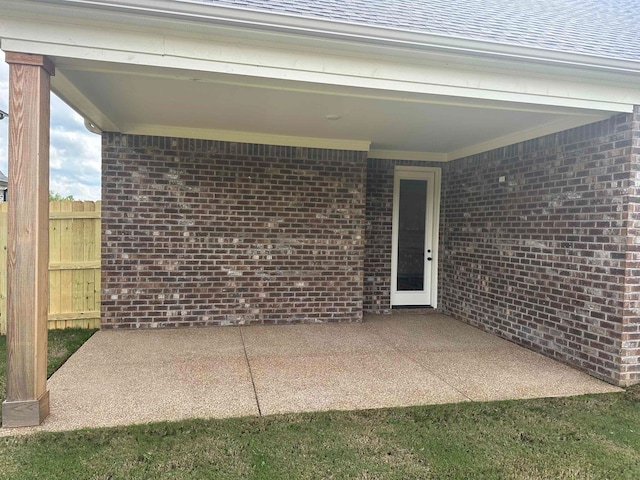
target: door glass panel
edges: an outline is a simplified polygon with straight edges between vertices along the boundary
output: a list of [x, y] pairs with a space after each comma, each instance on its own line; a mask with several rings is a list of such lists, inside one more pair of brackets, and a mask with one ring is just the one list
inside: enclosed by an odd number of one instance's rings
[[401, 179], [400, 183], [398, 229], [397, 291], [424, 291], [425, 237], [426, 207], [427, 199], [427, 180], [417, 180]]

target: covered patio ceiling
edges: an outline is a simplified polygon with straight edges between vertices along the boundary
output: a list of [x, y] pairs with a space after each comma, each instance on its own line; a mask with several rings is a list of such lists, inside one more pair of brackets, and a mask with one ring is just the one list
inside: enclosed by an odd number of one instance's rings
[[616, 111], [608, 111], [451, 96], [326, 84], [172, 68], [164, 68], [51, 57], [57, 68], [56, 76], [52, 78], [52, 89], [99, 129], [127, 133], [288, 145], [370, 150], [370, 156], [445, 161], [611, 117]]

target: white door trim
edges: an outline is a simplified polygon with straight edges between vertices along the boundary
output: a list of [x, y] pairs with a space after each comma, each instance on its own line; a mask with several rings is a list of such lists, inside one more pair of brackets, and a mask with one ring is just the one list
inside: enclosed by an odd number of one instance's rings
[[[399, 188], [401, 179], [423, 179], [429, 182], [427, 190], [427, 210], [426, 237], [427, 247], [432, 251], [429, 255], [432, 259], [429, 268], [425, 265], [425, 272], [430, 270], [429, 278], [425, 279], [426, 283], [424, 301], [418, 304], [425, 304], [437, 309], [438, 287], [438, 257], [439, 221], [441, 186], [441, 168], [431, 167], [395, 166], [394, 171], [394, 183], [392, 229], [392, 255], [391, 278], [391, 291], [390, 300], [391, 306], [410, 305], [409, 300], [403, 298], [403, 293], [397, 291], [398, 236], [399, 218]], [[425, 264], [427, 260], [425, 254]]]

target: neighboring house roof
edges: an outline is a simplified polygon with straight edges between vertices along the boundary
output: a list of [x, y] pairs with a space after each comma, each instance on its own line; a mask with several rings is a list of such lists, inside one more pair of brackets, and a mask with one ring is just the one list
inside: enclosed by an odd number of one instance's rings
[[8, 179], [0, 170], [0, 187], [7, 187], [8, 183]]
[[502, 44], [526, 46], [572, 53], [580, 53], [621, 59], [640, 60], [640, 0], [634, 0], [443, 0], [189, 0], [192, 2], [323, 19], [444, 36], [497, 42]]

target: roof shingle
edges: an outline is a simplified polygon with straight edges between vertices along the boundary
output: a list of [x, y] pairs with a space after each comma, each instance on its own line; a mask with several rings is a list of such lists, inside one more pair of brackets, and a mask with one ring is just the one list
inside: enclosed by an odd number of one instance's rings
[[536, 47], [564, 52], [589, 54], [618, 59], [640, 60], [640, 0], [280, 0], [194, 0], [202, 3], [330, 20], [459, 38], [491, 41], [503, 44]]

